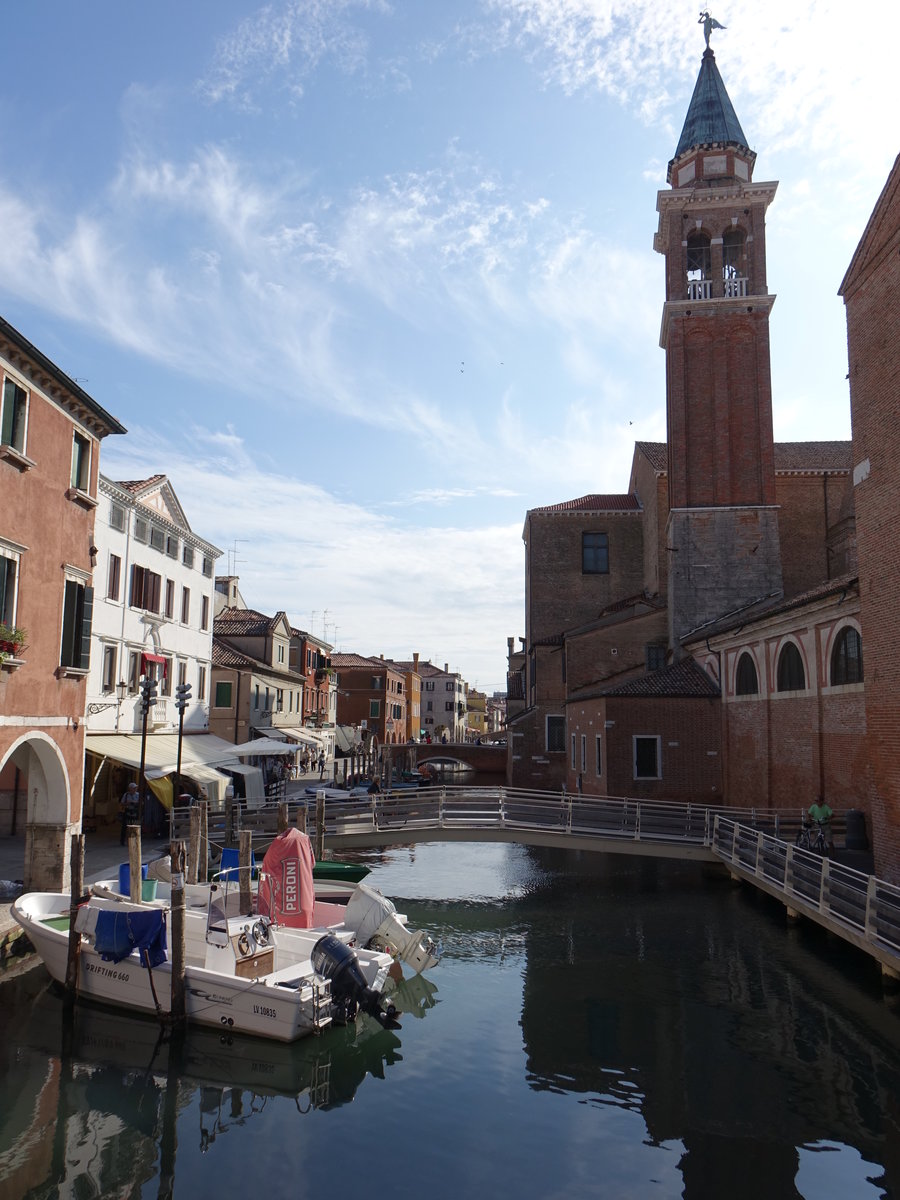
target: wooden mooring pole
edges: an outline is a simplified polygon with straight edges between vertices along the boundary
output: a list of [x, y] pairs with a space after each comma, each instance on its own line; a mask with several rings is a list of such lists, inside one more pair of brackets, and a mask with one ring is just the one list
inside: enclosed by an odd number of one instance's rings
[[142, 899], [142, 875], [141, 871], [142, 863], [141, 832], [141, 825], [132, 825], [127, 828], [128, 838], [128, 849], [130, 880], [130, 898], [133, 903], [140, 903]]
[[208, 825], [209, 807], [208, 801], [203, 800], [199, 805], [200, 815], [199, 860], [199, 882], [208, 882], [209, 854]]
[[252, 830], [241, 830], [239, 846], [239, 900], [241, 913], [248, 914], [252, 913], [251, 882], [252, 836]]
[[185, 953], [185, 846], [182, 840], [172, 842], [170, 847], [171, 865], [171, 899], [170, 903], [171, 921], [171, 994], [170, 1015], [173, 1028], [182, 1030], [186, 1022]]
[[193, 884], [198, 882], [201, 841], [201, 813], [195, 805], [191, 807], [189, 817], [190, 823], [189, 844], [187, 868], [187, 882]]
[[84, 856], [84, 836], [80, 834], [71, 835], [70, 898], [68, 948], [65, 984], [65, 1006], [69, 1011], [73, 1007], [77, 996], [79, 964], [80, 960], [81, 935], [75, 930], [75, 920], [78, 902], [83, 892]]

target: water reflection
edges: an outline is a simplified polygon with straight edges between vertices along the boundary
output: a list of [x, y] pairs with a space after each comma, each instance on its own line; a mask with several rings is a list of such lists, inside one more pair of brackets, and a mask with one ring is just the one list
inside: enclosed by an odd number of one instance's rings
[[[156, 1021], [91, 1004], [77, 1005], [72, 1027], [65, 1026], [61, 995], [41, 969], [4, 988], [3, 1089], [8, 1099], [0, 1111], [0, 1195], [37, 1198], [62, 1194], [102, 1197], [117, 1193], [125, 1180], [138, 1185], [159, 1176], [159, 1195], [170, 1195], [175, 1171], [176, 1122], [184, 1139], [184, 1112], [194, 1112], [196, 1145], [203, 1154], [223, 1135], [262, 1121], [266, 1108], [277, 1097], [291, 1100], [300, 1114], [338, 1108], [351, 1102], [367, 1076], [383, 1078], [386, 1070], [402, 1061], [400, 1036], [362, 1015], [356, 1023], [290, 1044], [221, 1035], [215, 1030], [192, 1028], [180, 1043], [163, 1036]], [[400, 983], [394, 1001], [405, 1015], [420, 1018], [435, 1002], [436, 986], [423, 978]]]
[[[538, 928], [529, 933], [522, 1024], [531, 1088], [579, 1095], [585, 1105], [640, 1111], [652, 1145], [680, 1144], [685, 1198], [833, 1195], [900, 1195], [900, 1021], [874, 990], [868, 962], [808, 930], [786, 932], [781, 908], [725, 884], [705, 883], [706, 903], [697, 906], [696, 876], [648, 864], [626, 878], [618, 865], [606, 876], [580, 880], [580, 904], [565, 906], [555, 938]], [[800, 1191], [817, 1177], [817, 1154], [831, 1158], [833, 1167], [849, 1145], [857, 1166], [848, 1173], [871, 1190]], [[824, 944], [830, 961], [819, 957]]]
[[0, 1095], [19, 1094], [0, 1115], [0, 1197], [171, 1195], [177, 1169], [178, 1195], [211, 1195], [212, 1167], [233, 1192], [259, 1186], [258, 1163], [265, 1157], [271, 1193], [304, 1199], [334, 1191], [335, 1177], [368, 1181], [374, 1163], [387, 1167], [386, 1183], [399, 1197], [426, 1189], [430, 1200], [474, 1196], [719, 1200], [866, 1200], [900, 1196], [900, 1014], [887, 1003], [870, 963], [807, 923], [788, 928], [780, 905], [692, 866], [526, 851], [518, 847], [426, 845], [393, 848], [374, 863], [375, 883], [444, 945], [444, 959], [428, 979], [410, 978], [395, 999], [405, 1014], [400, 1034], [362, 1025], [284, 1048], [191, 1035], [182, 1062], [157, 1042], [154, 1023], [83, 1009], [71, 1053], [62, 1053], [58, 1000], [0, 986]]

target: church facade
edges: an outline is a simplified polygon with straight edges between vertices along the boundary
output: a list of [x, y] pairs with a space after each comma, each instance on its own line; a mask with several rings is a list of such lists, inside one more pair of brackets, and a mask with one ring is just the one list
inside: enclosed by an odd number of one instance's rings
[[[900, 794], [896, 672], [876, 694], [881, 741], [895, 750], [877, 759], [867, 735], [876, 702], [862, 667], [867, 605], [881, 619], [898, 589], [876, 586], [879, 538], [868, 522], [895, 521], [899, 454], [884, 462], [880, 450], [894, 435], [893, 390], [861, 374], [897, 345], [870, 309], [884, 307], [897, 282], [894, 256], [862, 249], [898, 237], [900, 187], [894, 171], [891, 199], [882, 198], [878, 230], [868, 229], [844, 284], [850, 346], [854, 441], [774, 442], [769, 354], [769, 315], [776, 299], [767, 288], [765, 218], [778, 184], [754, 180], [756, 156], [749, 146], [708, 47], [659, 203], [654, 247], [666, 260], [660, 344], [666, 355], [667, 443], [636, 443], [628, 489], [620, 495], [590, 495], [528, 511], [523, 532], [526, 549], [525, 639], [510, 659], [509, 781], [515, 786], [568, 790], [600, 795], [804, 810], [821, 794], [839, 811], [862, 809], [874, 833], [876, 870], [888, 879], [900, 875], [900, 851], [883, 796]], [[864, 512], [856, 509], [862, 474], [872, 503]], [[858, 420], [858, 409], [881, 405], [879, 420]], [[858, 567], [857, 529], [864, 517], [867, 525], [859, 540], [867, 568]], [[877, 477], [861, 463], [882, 461]], [[886, 367], [896, 386], [897, 362]]]

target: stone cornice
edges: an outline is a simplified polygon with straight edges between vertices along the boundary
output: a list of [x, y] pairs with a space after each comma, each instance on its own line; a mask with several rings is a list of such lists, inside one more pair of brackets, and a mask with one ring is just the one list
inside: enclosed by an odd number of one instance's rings
[[654, 250], [665, 255], [669, 239], [669, 224], [674, 213], [679, 215], [687, 208], [699, 210], [730, 206], [736, 203], [749, 204], [763, 202], [767, 208], [774, 198], [778, 185], [777, 181], [743, 183], [739, 181], [725, 185], [712, 187], [687, 187], [660, 190], [657, 195], [657, 210], [660, 215], [659, 226], [654, 238]]
[[666, 301], [663, 308], [660, 332], [659, 345], [666, 349], [671, 323], [675, 320], [686, 317], [699, 320], [719, 315], [737, 315], [743, 313], [756, 313], [762, 311], [768, 316], [776, 299], [774, 293], [762, 296], [750, 296], [731, 298], [724, 297], [705, 300]]

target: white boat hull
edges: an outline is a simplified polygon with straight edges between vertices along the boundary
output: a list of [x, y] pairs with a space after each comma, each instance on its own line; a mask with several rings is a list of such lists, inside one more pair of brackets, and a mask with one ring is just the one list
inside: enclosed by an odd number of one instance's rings
[[[285, 966], [259, 978], [230, 977], [222, 972], [188, 964], [185, 971], [185, 998], [187, 1018], [191, 1023], [288, 1042], [328, 1026], [331, 1021], [330, 983], [296, 961]], [[165, 1014], [171, 1010], [172, 970], [168, 960], [149, 970], [142, 965], [137, 950], [118, 962], [107, 962], [83, 937], [79, 955], [78, 994], [132, 1011], [155, 1013], [158, 1005]], [[69, 930], [47, 923], [68, 913], [69, 896], [52, 893], [33, 893], [20, 897], [12, 907], [12, 914], [26, 932], [54, 980], [65, 983]]]

